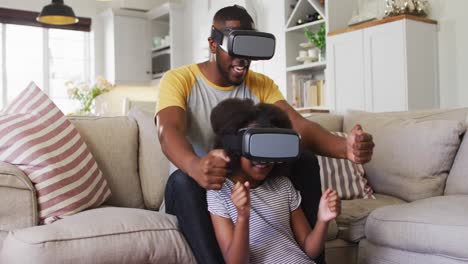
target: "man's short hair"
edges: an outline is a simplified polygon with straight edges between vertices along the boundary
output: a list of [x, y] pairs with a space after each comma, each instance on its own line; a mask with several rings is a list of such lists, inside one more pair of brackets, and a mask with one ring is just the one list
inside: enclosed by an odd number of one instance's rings
[[244, 7], [238, 5], [235, 5], [231, 6], [225, 7], [217, 11], [213, 19], [214, 22], [220, 22], [224, 24], [226, 20], [227, 21], [232, 20], [240, 21], [241, 23], [241, 28], [248, 29], [252, 29], [254, 23], [252, 18], [248, 13]]

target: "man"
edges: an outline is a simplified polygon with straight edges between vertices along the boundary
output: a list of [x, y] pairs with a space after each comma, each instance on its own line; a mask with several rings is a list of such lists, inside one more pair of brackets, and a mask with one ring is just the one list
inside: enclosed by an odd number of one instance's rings
[[[172, 173], [168, 181], [165, 194], [166, 212], [177, 216], [181, 230], [185, 236], [196, 258], [199, 263], [224, 263], [217, 243], [207, 208], [206, 197], [206, 189], [220, 189], [228, 172], [229, 158], [223, 150], [212, 149], [214, 137], [209, 120], [211, 109], [224, 99], [234, 97], [251, 99], [255, 102], [272, 103], [284, 110], [292, 122], [294, 128], [301, 136], [304, 147], [322, 155], [348, 159], [363, 164], [371, 159], [374, 144], [370, 135], [363, 132], [360, 126], [356, 126], [346, 139], [332, 135], [319, 125], [305, 119], [288, 104], [274, 82], [264, 75], [249, 71], [251, 60], [244, 57], [231, 56], [215, 34], [226, 34], [232, 29], [254, 30], [253, 19], [242, 7], [235, 5], [220, 9], [215, 15], [213, 21], [212, 36], [208, 39], [211, 59], [202, 63], [190, 65], [167, 72], [160, 82], [160, 91], [156, 115], [159, 139], [163, 151], [170, 161], [179, 169]], [[305, 151], [300, 160], [295, 163], [292, 170], [292, 181], [303, 197], [301, 205], [311, 226], [315, 225], [317, 209], [321, 194], [319, 168], [316, 156]], [[316, 262], [324, 263], [323, 252]]]

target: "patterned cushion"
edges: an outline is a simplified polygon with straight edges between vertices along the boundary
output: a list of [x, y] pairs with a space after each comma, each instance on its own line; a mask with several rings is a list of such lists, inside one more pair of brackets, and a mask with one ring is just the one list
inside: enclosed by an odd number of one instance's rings
[[51, 223], [67, 215], [73, 214], [88, 208], [96, 207], [103, 203], [110, 195], [110, 191], [106, 181], [98, 167], [95, 160], [82, 140], [80, 135], [74, 127], [54, 104], [35, 84], [31, 83], [27, 88], [0, 113], [0, 160], [15, 165], [28, 175], [35, 187], [37, 192], [40, 219], [41, 223]]
[[[370, 198], [375, 199], [372, 188], [367, 183], [367, 181], [362, 164], [357, 164], [345, 159], [338, 159], [327, 157], [317, 155], [320, 168], [320, 172], [322, 187], [322, 192], [329, 188], [336, 190], [341, 199]], [[334, 134], [339, 136], [346, 137], [346, 133], [338, 132], [331, 132]]]

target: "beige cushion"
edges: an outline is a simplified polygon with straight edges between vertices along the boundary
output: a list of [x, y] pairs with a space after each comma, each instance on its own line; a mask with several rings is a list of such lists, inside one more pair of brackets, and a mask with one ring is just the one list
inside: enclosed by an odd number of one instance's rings
[[325, 249], [326, 263], [329, 264], [356, 264], [358, 255], [358, 244], [349, 242], [341, 239], [335, 239], [331, 241], [327, 241], [325, 245]]
[[341, 115], [332, 114], [318, 113], [308, 113], [303, 115], [306, 119], [310, 120], [320, 125], [326, 129], [330, 131], [343, 131], [343, 116]]
[[387, 112], [375, 113], [370, 112], [355, 110], [349, 110], [345, 115], [343, 122], [343, 126], [344, 132], [349, 132], [355, 124], [377, 117], [385, 117], [390, 120], [397, 119], [413, 119], [421, 121], [428, 120], [457, 120], [461, 122], [466, 121], [468, 110], [468, 108], [456, 108], [454, 109], [437, 109], [414, 111], [391, 112]]
[[27, 228], [10, 232], [4, 242], [0, 257], [0, 263], [99, 263], [103, 264], [132, 263], [196, 263], [189, 247], [178, 230], [176, 218], [169, 215], [141, 209], [108, 207], [85, 211], [56, 222], [50, 225]]
[[411, 264], [466, 264], [467, 260], [453, 258], [449, 256], [439, 255], [423, 254], [409, 251], [405, 249], [397, 249], [384, 246], [380, 246], [372, 243], [367, 240], [362, 240], [359, 244], [359, 258], [358, 262], [363, 264], [367, 263], [376, 264], [394, 264], [398, 263]]
[[445, 191], [445, 195], [450, 194], [468, 194], [468, 137], [466, 133], [460, 146], [449, 174], [446, 184]]
[[[361, 115], [360, 122], [366, 131], [372, 134], [376, 145], [374, 151], [372, 161], [364, 166], [369, 183], [375, 192], [394, 196], [409, 201], [435, 196], [443, 193], [446, 179], [452, 164], [460, 143], [460, 136], [465, 130], [464, 122], [456, 120], [415, 119], [399, 117], [394, 117], [377, 114]], [[351, 114], [350, 118], [355, 119]]]
[[163, 153], [158, 140], [156, 126], [154, 122], [154, 114], [149, 112], [142, 111], [137, 108], [133, 108], [128, 115], [136, 120], [139, 130], [139, 146], [138, 155], [139, 171], [144, 201], [146, 208], [157, 210], [160, 206], [163, 199], [165, 186], [169, 175], [169, 161]]
[[462, 259], [468, 261], [468, 217], [468, 210], [465, 209], [468, 202], [468, 196], [464, 195], [434, 197], [421, 200], [406, 204], [384, 207], [376, 210], [369, 215], [366, 226], [366, 236], [368, 240], [374, 244], [418, 253], [436, 255]]
[[358, 199], [342, 201], [342, 213], [337, 219], [338, 228], [339, 230], [338, 237], [347, 241], [353, 242], [357, 242], [365, 237], [365, 226], [368, 215], [374, 210], [378, 208], [390, 205], [406, 203], [403, 200], [390, 196], [375, 193], [376, 199]]
[[108, 183], [112, 193], [111, 197], [105, 204], [125, 207], [140, 208], [144, 207], [140, 181], [138, 174], [138, 130], [135, 120], [125, 117], [108, 117], [104, 118], [94, 117], [81, 118], [72, 116], [71, 120], [83, 138], [96, 160]]
[[8, 232], [6, 231], [1, 231], [0, 229], [0, 250], [3, 246], [3, 242], [7, 236], [8, 234]]
[[329, 222], [327, 233], [327, 237], [326, 240], [329, 241], [337, 238], [338, 232], [338, 228], [337, 224], [335, 220], [333, 220]]

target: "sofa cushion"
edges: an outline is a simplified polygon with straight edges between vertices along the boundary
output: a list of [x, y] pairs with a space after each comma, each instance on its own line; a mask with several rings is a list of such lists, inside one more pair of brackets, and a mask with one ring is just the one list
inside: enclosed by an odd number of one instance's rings
[[336, 219], [339, 231], [338, 233], [338, 237], [347, 241], [353, 242], [357, 242], [365, 237], [365, 226], [368, 215], [374, 210], [381, 207], [398, 204], [407, 203], [402, 200], [394, 197], [375, 193], [376, 199], [358, 199], [342, 201], [342, 214]]
[[435, 109], [425, 110], [411, 111], [389, 112], [385, 112], [377, 113], [355, 110], [350, 110], [345, 114], [343, 122], [343, 131], [350, 131], [354, 125], [367, 120], [372, 119], [376, 117], [382, 118], [383, 117], [388, 118], [388, 120], [397, 120], [412, 119], [421, 121], [434, 120], [454, 120], [462, 122], [466, 122], [468, 112], [468, 108], [457, 108], [453, 109]]
[[307, 113], [302, 115], [307, 119], [316, 123], [320, 125], [327, 130], [332, 131], [337, 131], [342, 132], [343, 130], [343, 117], [344, 116], [340, 115], [325, 113]]
[[367, 219], [366, 230], [366, 236], [368, 240], [374, 244], [393, 248], [425, 254], [444, 256], [461, 259], [468, 260], [468, 216], [468, 210], [465, 209], [468, 202], [468, 196], [464, 195], [454, 195], [452, 196], [441, 196], [420, 200], [406, 204], [396, 205], [380, 208], [372, 212]]
[[37, 201], [41, 223], [51, 223], [65, 216], [90, 208], [98, 207], [111, 195], [107, 182], [92, 155], [77, 130], [41, 89], [31, 82], [0, 114], [0, 160], [15, 165], [26, 174], [33, 184], [37, 192]]
[[357, 263], [387, 264], [395, 264], [399, 263], [410, 264], [467, 264], [466, 258], [465, 260], [442, 255], [421, 254], [419, 253], [409, 251], [405, 249], [397, 249], [384, 246], [380, 246], [372, 243], [365, 239], [360, 241], [359, 246], [359, 254]]
[[447, 180], [444, 195], [452, 194], [468, 194], [468, 137], [466, 133], [459, 148], [453, 164], [448, 176]]
[[138, 125], [139, 137], [139, 144], [138, 155], [139, 171], [141, 182], [141, 187], [143, 191], [143, 197], [146, 208], [157, 210], [160, 206], [163, 199], [165, 186], [169, 175], [169, 161], [163, 153], [158, 139], [156, 126], [154, 120], [154, 115], [155, 114], [143, 111], [137, 108], [133, 108], [129, 114], [130, 117], [135, 119]]
[[144, 206], [141, 187], [138, 172], [138, 129], [135, 121], [127, 117], [70, 117], [70, 121], [74, 124], [77, 129], [93, 154], [109, 185], [112, 192], [112, 196], [105, 204], [116, 206], [139, 208], [143, 208]]
[[50, 225], [31, 227], [10, 232], [4, 242], [0, 257], [0, 263], [133, 263], [196, 263], [189, 247], [177, 227], [176, 217], [160, 213], [142, 209], [107, 207], [85, 211], [69, 217]]
[[[364, 198], [366, 199], [371, 198], [375, 199], [372, 188], [367, 183], [367, 181], [362, 164], [357, 164], [345, 159], [339, 159], [317, 155], [318, 162], [320, 167], [320, 174], [322, 186], [322, 192], [329, 188], [336, 190], [340, 198], [347, 200], [351, 199]], [[342, 132], [332, 132], [332, 134], [347, 138], [347, 134]]]
[[[372, 134], [376, 145], [371, 162], [364, 165], [365, 172], [370, 184], [375, 192], [395, 196], [408, 201], [412, 201], [442, 194], [448, 173], [451, 167], [456, 153], [460, 144], [460, 136], [465, 130], [464, 122], [456, 120], [413, 119], [409, 118], [385, 116], [385, 114], [370, 114], [364, 115], [360, 114], [361, 118], [358, 122], [363, 126], [364, 130]], [[356, 119], [351, 115], [350, 119]]]

